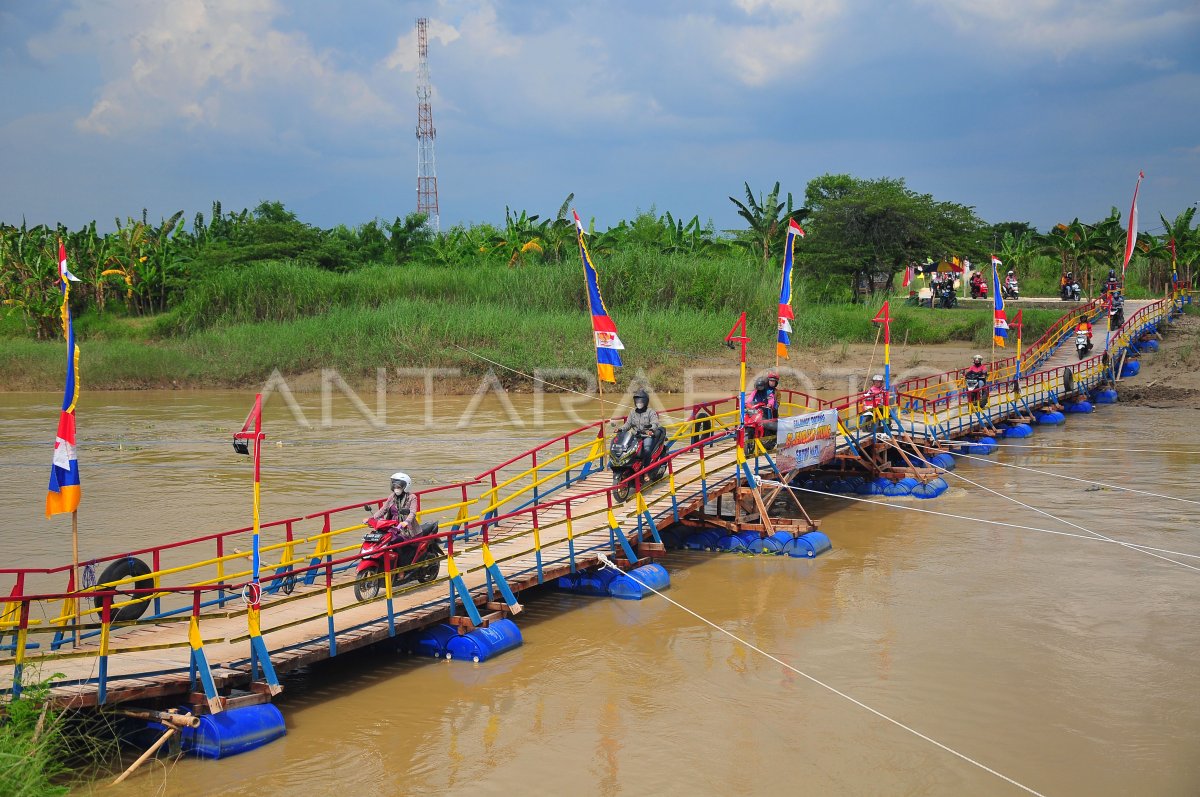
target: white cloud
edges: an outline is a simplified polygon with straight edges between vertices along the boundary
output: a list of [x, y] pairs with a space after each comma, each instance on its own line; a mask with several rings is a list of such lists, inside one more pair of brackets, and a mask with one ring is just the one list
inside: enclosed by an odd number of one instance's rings
[[981, 37], [983, 45], [995, 43], [1014, 49], [1047, 53], [1059, 58], [1092, 49], [1138, 42], [1160, 35], [1171, 33], [1200, 21], [1200, 5], [1193, 3], [1182, 4], [1156, 0], [917, 0], [918, 4], [932, 8], [934, 12], [950, 20], [961, 33]]
[[151, 0], [80, 0], [62, 15], [54, 31], [29, 43], [33, 55], [50, 61], [61, 49], [93, 54], [99, 64], [102, 83], [90, 111], [76, 123], [84, 131], [111, 137], [180, 124], [187, 126], [249, 131], [270, 135], [275, 125], [265, 107], [284, 104], [324, 118], [390, 118], [395, 112], [361, 76], [339, 68], [331, 53], [317, 51], [303, 34], [280, 31], [273, 26], [282, 9], [275, 0], [178, 0], [169, 4]]

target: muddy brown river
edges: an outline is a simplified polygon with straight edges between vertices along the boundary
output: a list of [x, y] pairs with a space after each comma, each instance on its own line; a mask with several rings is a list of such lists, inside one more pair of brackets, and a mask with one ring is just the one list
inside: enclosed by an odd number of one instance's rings
[[[670, 597], [745, 641], [736, 641], [660, 598], [631, 602], [554, 594], [533, 598], [519, 619], [525, 646], [484, 664], [420, 660], [373, 651], [291, 676], [279, 700], [289, 734], [266, 748], [216, 763], [188, 759], [153, 763], [119, 789], [95, 786], [80, 793], [214, 797], [273, 794], [882, 795], [1014, 795], [1028, 792], [839, 696], [750, 648], [749, 644], [984, 766], [1044, 795], [1200, 795], [1200, 533], [1197, 516], [1200, 432], [1191, 413], [1115, 405], [1036, 433], [988, 459], [1190, 499], [1186, 504], [983, 463], [961, 462], [956, 472], [1001, 495], [947, 477], [953, 489], [936, 500], [890, 499], [890, 507], [805, 496], [835, 548], [815, 561], [672, 551]], [[243, 392], [86, 393], [79, 410], [82, 558], [249, 524], [249, 467], [228, 445], [254, 397]], [[320, 394], [296, 394], [306, 428], [276, 395], [268, 404], [263, 472], [264, 519], [300, 514], [380, 495], [392, 470], [407, 470], [421, 487], [470, 477], [533, 443], [578, 425], [548, 396], [538, 424], [532, 397], [511, 397], [525, 428], [514, 428], [502, 403], [486, 400], [460, 429], [468, 397], [438, 399], [427, 429], [423, 399], [389, 397], [383, 428], [375, 428], [341, 397], [323, 413]], [[70, 519], [42, 517], [58, 395], [4, 393], [0, 398], [0, 509], [5, 517], [3, 566], [45, 566], [69, 560]], [[1087, 532], [1016, 504], [1006, 496], [1120, 540], [1188, 554], [1176, 564], [1127, 547], [1087, 538]], [[1060, 534], [906, 511], [900, 506], [1026, 525]]]

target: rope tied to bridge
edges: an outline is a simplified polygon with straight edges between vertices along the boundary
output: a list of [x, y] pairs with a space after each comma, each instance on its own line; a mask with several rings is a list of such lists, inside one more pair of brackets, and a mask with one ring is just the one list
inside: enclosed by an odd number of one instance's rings
[[602, 568], [612, 569], [629, 577], [651, 592], [704, 623], [748, 648], [816, 685], [852, 703], [870, 713], [986, 772], [1005, 781], [1029, 794], [1041, 797], [1045, 795], [961, 752], [872, 707], [835, 687], [805, 672], [747, 641], [671, 598], [640, 579], [634, 571], [623, 572], [602, 552], [597, 552]]

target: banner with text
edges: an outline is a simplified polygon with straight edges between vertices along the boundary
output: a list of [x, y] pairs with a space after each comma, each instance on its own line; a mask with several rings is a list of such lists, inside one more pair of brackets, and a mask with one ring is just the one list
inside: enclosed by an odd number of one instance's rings
[[833, 458], [836, 449], [838, 414], [835, 409], [820, 412], [782, 418], [778, 419], [777, 442], [777, 467], [784, 472], [798, 468], [812, 467], [828, 462]]

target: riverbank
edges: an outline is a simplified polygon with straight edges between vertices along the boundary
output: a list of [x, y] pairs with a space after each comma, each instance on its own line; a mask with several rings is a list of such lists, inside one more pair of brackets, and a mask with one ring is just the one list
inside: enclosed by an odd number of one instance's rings
[[[377, 307], [333, 307], [320, 314], [279, 322], [234, 323], [176, 336], [155, 336], [155, 322], [129, 318], [126, 323], [81, 319], [80, 384], [91, 390], [237, 388], [261, 386], [276, 372], [295, 390], [321, 382], [321, 371], [333, 370], [350, 384], [375, 386], [379, 368], [384, 368], [389, 392], [422, 392], [425, 378], [410, 369], [444, 368], [455, 372], [443, 381], [446, 392], [472, 393], [491, 368], [508, 390], [532, 390], [531, 375], [538, 369], [575, 369], [579, 387], [595, 370], [590, 323], [585, 311], [525, 311], [518, 306], [467, 305], [405, 299]], [[737, 315], [682, 308], [662, 311], [643, 310], [619, 315], [617, 321], [625, 349], [617, 390], [643, 374], [655, 385], [682, 387], [689, 369], [736, 368], [736, 358], [722, 342]], [[790, 367], [809, 376], [815, 388], [847, 371], [882, 367], [882, 343], [874, 344], [880, 326], [870, 323], [874, 309], [848, 304], [798, 306]], [[990, 352], [991, 312], [962, 309], [947, 311], [903, 306], [893, 307], [892, 369], [933, 368], [932, 373], [964, 364], [972, 351]], [[0, 352], [0, 391], [54, 390], [62, 381], [64, 352], [62, 342], [7, 338]], [[750, 319], [751, 364], [774, 364], [774, 318]], [[1059, 317], [1057, 310], [1026, 311], [1025, 340], [1032, 341]]]
[[1160, 408], [1181, 408], [1200, 409], [1200, 324], [1200, 315], [1189, 311], [1177, 320], [1166, 337], [1160, 341], [1159, 352], [1147, 356], [1154, 365], [1144, 382], [1138, 379], [1123, 381], [1119, 387], [1121, 401], [1140, 406]]

